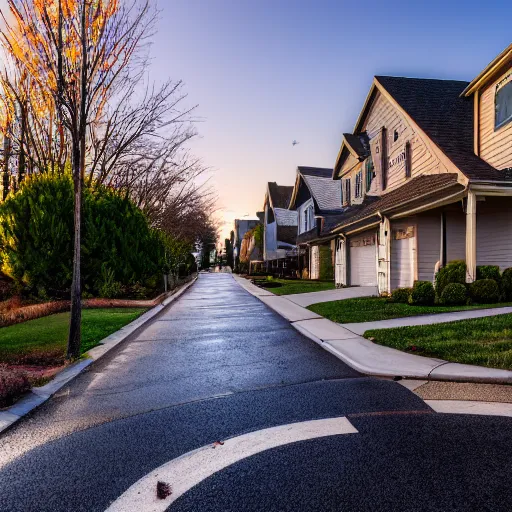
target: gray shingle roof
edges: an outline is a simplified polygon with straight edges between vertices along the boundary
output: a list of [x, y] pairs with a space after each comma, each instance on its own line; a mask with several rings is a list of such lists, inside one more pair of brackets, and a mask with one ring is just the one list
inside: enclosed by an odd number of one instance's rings
[[279, 226], [298, 226], [298, 215], [297, 211], [285, 209], [286, 208], [274, 208], [274, 213], [276, 221]]
[[299, 166], [298, 171], [304, 176], [314, 176], [324, 178], [332, 178], [332, 174], [333, 170], [329, 168], [322, 168], [303, 166]]
[[289, 204], [293, 190], [294, 186], [280, 186], [275, 182], [268, 182], [268, 190], [270, 195], [272, 206], [275, 208], [287, 208]]
[[302, 175], [302, 176], [308, 187], [320, 211], [329, 210], [336, 210], [342, 208], [341, 199], [341, 180], [332, 180], [332, 170], [329, 170], [329, 177], [321, 177], [313, 175]]

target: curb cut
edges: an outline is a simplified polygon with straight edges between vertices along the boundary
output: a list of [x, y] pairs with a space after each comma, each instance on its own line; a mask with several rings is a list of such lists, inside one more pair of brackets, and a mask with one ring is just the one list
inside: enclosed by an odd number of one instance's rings
[[443, 360], [410, 354], [388, 347], [377, 345], [344, 327], [317, 315], [282, 296], [277, 296], [259, 288], [241, 277], [233, 275], [234, 280], [244, 289], [289, 322], [299, 332], [360, 373], [376, 377], [420, 379], [429, 381], [450, 381], [501, 384], [512, 384], [512, 371], [455, 363]]
[[79, 375], [87, 368], [128, 338], [152, 320], [163, 310], [187, 291], [196, 281], [197, 276], [189, 282], [183, 285], [180, 289], [127, 325], [100, 341], [98, 345], [85, 354], [82, 359], [72, 364], [57, 374], [54, 379], [44, 386], [32, 388], [26, 395], [10, 407], [0, 411], [0, 435], [18, 421], [44, 403], [67, 384]]

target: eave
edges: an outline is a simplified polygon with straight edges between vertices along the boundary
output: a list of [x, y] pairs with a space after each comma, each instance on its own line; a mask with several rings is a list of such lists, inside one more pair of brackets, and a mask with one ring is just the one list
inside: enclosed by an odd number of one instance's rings
[[467, 97], [482, 89], [497, 74], [506, 66], [512, 64], [512, 43], [507, 48], [492, 61], [468, 86], [462, 93], [460, 97]]

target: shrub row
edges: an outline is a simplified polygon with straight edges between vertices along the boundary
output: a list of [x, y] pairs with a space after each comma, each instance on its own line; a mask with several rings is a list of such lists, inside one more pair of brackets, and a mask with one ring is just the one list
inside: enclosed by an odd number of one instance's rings
[[472, 303], [488, 304], [512, 300], [512, 268], [507, 269], [501, 274], [498, 266], [477, 266], [477, 280], [470, 284], [466, 284], [466, 265], [464, 261], [458, 260], [449, 263], [437, 273], [435, 280], [435, 289], [431, 282], [423, 281], [415, 281], [413, 288], [402, 288], [393, 291], [390, 300], [396, 303], [407, 303], [417, 305], [432, 305], [436, 303], [446, 305], [462, 305]]

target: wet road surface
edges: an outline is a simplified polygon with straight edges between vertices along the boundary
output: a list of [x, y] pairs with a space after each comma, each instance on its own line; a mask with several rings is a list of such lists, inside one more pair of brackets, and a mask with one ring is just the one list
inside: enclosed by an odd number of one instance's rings
[[303, 440], [258, 453], [209, 476], [170, 505], [170, 511], [491, 510], [509, 510], [512, 497], [512, 420], [505, 418], [435, 414], [413, 394], [395, 382], [363, 377], [293, 329], [291, 325], [237, 285], [229, 274], [201, 274], [195, 285], [139, 333], [106, 356], [31, 415], [0, 437], [0, 511], [102, 511], [144, 476], [164, 464], [202, 446], [271, 427], [327, 418], [346, 417], [358, 433]]

